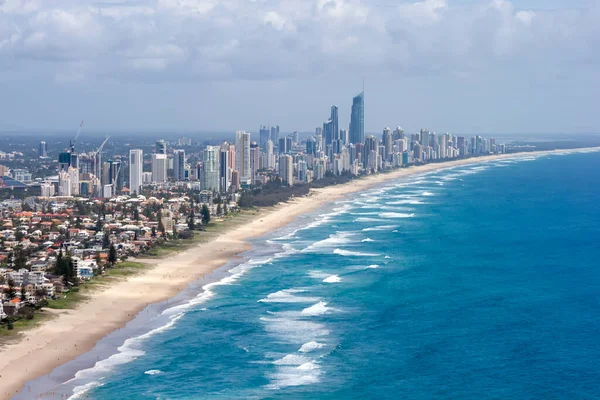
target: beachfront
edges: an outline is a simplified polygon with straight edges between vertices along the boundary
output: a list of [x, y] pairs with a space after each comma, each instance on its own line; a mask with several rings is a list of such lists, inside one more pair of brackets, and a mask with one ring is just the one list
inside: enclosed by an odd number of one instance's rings
[[[507, 158], [518, 157], [523, 155], [500, 155], [456, 161], [397, 170], [387, 174], [375, 175], [347, 184], [313, 191], [310, 195], [270, 209], [263, 209], [252, 221], [217, 238], [212, 242], [181, 253], [168, 260], [161, 260], [155, 267], [140, 275], [115, 285], [105, 291], [96, 293], [92, 299], [74, 310], [60, 315], [50, 324], [45, 324], [26, 333], [21, 342], [6, 347], [0, 353], [0, 373], [1, 377], [0, 392], [7, 399], [22, 387], [25, 382], [48, 373], [58, 366], [91, 349], [97, 341], [110, 332], [121, 327], [147, 305], [169, 298], [183, 289], [191, 282], [204, 276], [249, 248], [246, 240], [270, 232], [287, 224], [298, 216], [312, 211], [326, 203], [337, 200], [346, 195], [365, 190], [377, 185], [415, 174], [462, 165], [487, 162]], [[66, 347], [63, 338], [68, 334], [71, 339]], [[32, 367], [31, 355], [35, 352], [36, 361]], [[74, 338], [72, 332], [78, 332]]]

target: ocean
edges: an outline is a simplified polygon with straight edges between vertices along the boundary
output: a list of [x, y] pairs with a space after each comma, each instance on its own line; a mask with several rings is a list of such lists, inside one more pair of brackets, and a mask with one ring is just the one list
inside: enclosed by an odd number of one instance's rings
[[149, 308], [130, 325], [104, 339], [93, 352], [52, 373], [57, 380], [69, 368], [86, 365], [73, 380], [52, 389], [75, 398], [104, 399], [367, 399], [588, 399], [600, 397], [600, 153], [589, 153], [528, 156], [452, 168], [406, 178], [353, 196], [297, 220], [293, 225], [253, 241], [253, 250], [245, 254], [242, 263], [229, 265], [212, 276], [212, 283], [198, 282], [177, 298]]

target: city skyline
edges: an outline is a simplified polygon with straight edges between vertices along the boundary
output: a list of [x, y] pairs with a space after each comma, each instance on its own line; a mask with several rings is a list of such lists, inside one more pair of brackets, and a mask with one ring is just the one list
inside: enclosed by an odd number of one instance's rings
[[[140, 3], [134, 0], [94, 2], [90, 0], [52, 2], [7, 0], [0, 2], [0, 80], [5, 94], [0, 101], [4, 113], [0, 130], [69, 130], [79, 118], [88, 121], [86, 129], [102, 131], [170, 130], [181, 131], [231, 131], [253, 129], [263, 123], [278, 123], [288, 131], [308, 131], [323, 118], [322, 110], [334, 103], [341, 109], [339, 127], [348, 127], [350, 100], [359, 90], [364, 76], [370, 109], [364, 131], [374, 133], [398, 120], [407, 131], [415, 131], [426, 125], [432, 129], [463, 133], [578, 132], [599, 132], [600, 124], [593, 109], [600, 77], [595, 49], [599, 36], [595, 28], [600, 5], [590, 0], [511, 1], [505, 0], [416, 0], [393, 3], [362, 0], [240, 2], [232, 0], [223, 5], [212, 2], [163, 0]], [[204, 40], [211, 31], [211, 41]]]

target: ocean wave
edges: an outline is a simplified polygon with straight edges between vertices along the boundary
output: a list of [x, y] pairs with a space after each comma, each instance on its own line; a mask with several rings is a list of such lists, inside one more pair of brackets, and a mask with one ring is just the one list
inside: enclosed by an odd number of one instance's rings
[[364, 217], [358, 217], [360, 218], [356, 218], [353, 222], [383, 222], [381, 219]]
[[149, 375], [157, 375], [162, 373], [162, 371], [160, 370], [154, 369], [152, 370], [148, 370], [144, 372], [144, 374]]
[[410, 218], [414, 217], [414, 213], [408, 214], [410, 213], [408, 213], [407, 213], [385, 212], [387, 213], [381, 213], [378, 215], [382, 218], [391, 219]]
[[340, 249], [335, 249], [333, 253], [339, 255], [344, 256], [373, 257], [379, 256], [379, 254], [371, 253], [367, 253], [357, 252]]
[[321, 271], [309, 271], [308, 274], [311, 278], [319, 279], [322, 280], [327, 278], [332, 275], [329, 275], [331, 274]]
[[394, 225], [380, 225], [382, 226], [371, 227], [362, 229], [363, 232], [382, 231], [386, 231], [394, 229], [398, 227]]
[[265, 324], [264, 329], [268, 333], [283, 341], [299, 345], [308, 341], [317, 341], [321, 338], [328, 336], [330, 332], [324, 324], [306, 318], [302, 318], [301, 314], [296, 312], [294, 315], [273, 313], [271, 316], [260, 317], [260, 320]]
[[431, 192], [426, 191], [422, 193], [422, 196], [424, 196], [428, 197], [435, 196], [435, 194]]
[[374, 265], [370, 265], [364, 268], [367, 269], [376, 269], [380, 268], [380, 266], [375, 264]]
[[296, 367], [290, 366], [282, 366], [278, 368], [278, 372], [268, 375], [272, 382], [266, 386], [266, 388], [272, 390], [278, 390], [283, 388], [315, 384], [320, 382], [320, 369], [316, 362], [312, 361]]
[[305, 292], [304, 290], [296, 289], [285, 289], [270, 294], [265, 298], [258, 300], [258, 302], [267, 303], [303, 303], [319, 301], [319, 298], [298, 296], [296, 294]]
[[295, 354], [288, 354], [282, 358], [274, 361], [273, 362], [274, 365], [298, 365], [298, 366], [306, 363], [310, 361], [307, 357], [301, 355]]
[[315, 341], [309, 341], [311, 342], [304, 343], [298, 351], [302, 353], [308, 353], [322, 348], [326, 345]]
[[399, 200], [385, 203], [388, 205], [421, 205], [426, 204], [421, 200], [414, 198], [415, 199], [411, 199]]
[[328, 306], [327, 308], [327, 303], [323, 301], [320, 301], [312, 306], [304, 309], [300, 312], [304, 316], [317, 316], [325, 314], [331, 310]]
[[67, 399], [70, 400], [74, 400], [84, 398], [83, 396], [87, 394], [90, 390], [103, 386], [104, 384], [94, 381], [96, 382], [90, 382], [84, 385], [79, 386], [75, 388], [74, 387], [73, 394]]
[[362, 242], [375, 242], [375, 240], [368, 238], [366, 238], [361, 241]]
[[331, 275], [323, 280], [324, 283], [337, 283], [341, 282], [342, 279], [337, 275]]

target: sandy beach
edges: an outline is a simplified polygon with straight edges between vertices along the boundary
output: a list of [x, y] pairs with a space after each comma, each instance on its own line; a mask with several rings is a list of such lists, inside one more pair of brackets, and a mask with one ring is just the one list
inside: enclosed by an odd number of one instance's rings
[[[230, 230], [207, 243], [202, 243], [192, 248], [164, 259], [153, 260], [155, 265], [140, 274], [116, 283], [105, 290], [94, 292], [90, 300], [82, 303], [75, 309], [60, 313], [53, 319], [23, 333], [19, 341], [0, 348], [0, 399], [9, 399], [29, 381], [48, 374], [57, 367], [92, 349], [97, 342], [111, 332], [122, 327], [148, 305], [171, 298], [186, 288], [190, 283], [203, 277], [250, 249], [249, 239], [261, 236], [287, 225], [298, 216], [311, 212], [326, 204], [353, 193], [364, 191], [380, 184], [397, 180], [410, 175], [469, 164], [476, 164], [511, 158], [554, 153], [548, 152], [501, 155], [453, 161], [395, 170], [388, 173], [370, 176], [346, 184], [311, 190], [310, 195], [267, 209], [261, 209], [251, 221]], [[570, 153], [582, 150], [556, 150], [561, 153]], [[600, 150], [596, 148], [582, 151]]]

